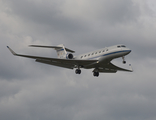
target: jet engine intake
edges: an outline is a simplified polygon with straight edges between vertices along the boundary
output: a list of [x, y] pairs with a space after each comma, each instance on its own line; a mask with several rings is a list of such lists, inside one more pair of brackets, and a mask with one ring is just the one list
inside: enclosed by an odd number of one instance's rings
[[73, 54], [69, 53], [68, 55], [67, 53], [67, 58], [69, 59], [73, 59]]

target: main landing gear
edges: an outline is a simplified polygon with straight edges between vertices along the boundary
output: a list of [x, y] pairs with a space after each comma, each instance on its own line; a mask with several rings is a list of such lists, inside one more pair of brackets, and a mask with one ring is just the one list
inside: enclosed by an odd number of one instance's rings
[[93, 71], [93, 75], [94, 77], [98, 77], [99, 76], [99, 72], [98, 69], [94, 69]]
[[[96, 70], [93, 71], [93, 76], [98, 77], [99, 76], [99, 72]], [[81, 74], [81, 70], [80, 69], [76, 69], [75, 72], [77, 74]]]
[[76, 69], [75, 72], [77, 74], [81, 74], [81, 70], [80, 69]]
[[98, 77], [99, 76], [99, 72], [93, 72], [93, 76]]
[[126, 63], [124, 55], [122, 58], [123, 60], [123, 64], [127, 64]]

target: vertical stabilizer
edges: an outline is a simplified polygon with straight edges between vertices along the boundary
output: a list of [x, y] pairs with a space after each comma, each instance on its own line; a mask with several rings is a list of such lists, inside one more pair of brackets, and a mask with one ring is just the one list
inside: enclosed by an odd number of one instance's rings
[[[58, 59], [59, 58], [65, 58], [67, 53], [65, 48], [63, 44], [62, 44], [60, 45], [59, 45], [55, 48], [54, 48], [57, 52]], [[57, 47], [58, 47], [58, 48], [57, 49]]]

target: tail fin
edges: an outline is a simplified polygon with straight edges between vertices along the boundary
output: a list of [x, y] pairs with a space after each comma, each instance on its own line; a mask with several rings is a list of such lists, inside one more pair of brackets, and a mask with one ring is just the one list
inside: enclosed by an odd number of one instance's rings
[[[56, 46], [56, 48], [54, 48], [57, 52], [58, 59], [59, 58], [65, 58], [67, 53], [67, 52], [63, 44]], [[57, 49], [57, 47], [58, 47], [58, 48]]]

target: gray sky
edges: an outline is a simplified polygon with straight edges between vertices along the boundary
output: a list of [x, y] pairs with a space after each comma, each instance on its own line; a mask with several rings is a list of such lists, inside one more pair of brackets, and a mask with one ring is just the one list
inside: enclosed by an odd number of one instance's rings
[[[155, 110], [156, 112], [156, 78], [155, 74], [156, 68], [156, 33], [156, 0], [150, 0], [84, 0], [11, 0], [1, 0], [0, 3], [0, 84], [0, 120], [85, 120], [99, 120], [103, 119], [108, 120], [156, 120]], [[76, 75], [75, 71], [37, 63], [33, 60], [25, 58], [16, 57], [11, 54], [6, 47], [8, 45], [17, 52], [26, 54], [52, 57], [56, 57], [56, 52], [50, 49], [30, 48], [27, 46], [31, 44], [54, 45], [63, 44], [67, 47], [76, 51], [76, 55], [120, 43], [124, 44], [133, 51], [126, 57], [127, 65], [122, 65], [122, 58], [113, 61], [115, 64], [126, 68], [129, 63], [133, 64], [134, 73], [118, 72], [115, 74], [102, 74], [97, 78], [92, 76], [92, 70], [86, 70], [82, 69], [82, 75]]]

